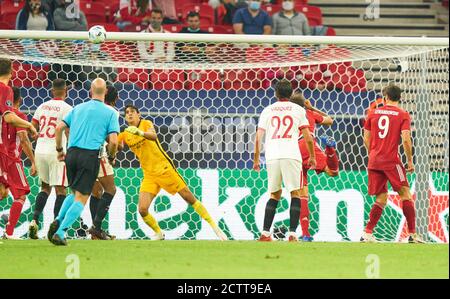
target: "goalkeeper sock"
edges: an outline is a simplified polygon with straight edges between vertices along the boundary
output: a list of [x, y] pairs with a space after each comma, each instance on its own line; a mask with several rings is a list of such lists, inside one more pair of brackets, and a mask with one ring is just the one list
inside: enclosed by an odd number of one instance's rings
[[89, 202], [90, 211], [93, 224], [94, 223], [98, 207], [100, 200], [99, 198], [92, 196], [90, 198], [90, 204]]
[[403, 200], [402, 202], [403, 208], [403, 213], [406, 219], [409, 233], [412, 234], [416, 232], [415, 227], [415, 211], [414, 202], [411, 200]]
[[142, 217], [145, 223], [157, 234], [158, 234], [161, 232], [161, 228], [160, 228], [158, 223], [154, 217], [149, 213], [144, 217]]
[[57, 195], [54, 207], [54, 217], [55, 219], [58, 215], [64, 201], [66, 197], [66, 195]]
[[36, 197], [34, 213], [33, 214], [33, 221], [34, 219], [37, 224], [39, 222], [39, 218], [46, 204], [47, 200], [49, 196], [50, 195], [45, 192], [41, 191]]
[[366, 230], [365, 228], [366, 233], [372, 233], [374, 228], [379, 220], [382, 214], [384, 207], [385, 206], [383, 206], [377, 202], [375, 202], [370, 212], [369, 217], [369, 222], [367, 223]]
[[212, 218], [207, 210], [202, 203], [198, 200], [197, 199], [193, 205], [192, 203], [192, 206], [197, 213], [201, 216], [201, 218], [208, 222], [211, 227], [216, 228], [217, 226], [217, 225]]
[[64, 201], [57, 217], [56, 216], [56, 220], [58, 220], [58, 222], [61, 222], [64, 218], [67, 212], [71, 206], [74, 202], [74, 198], [75, 198], [74, 194], [71, 194], [67, 196]]
[[309, 214], [308, 197], [301, 197], [300, 200], [301, 200], [300, 211], [300, 222], [302, 230], [302, 235], [305, 236], [310, 237], [309, 228]]
[[84, 208], [84, 205], [80, 202], [75, 200], [67, 211], [64, 218], [61, 223], [56, 233], [61, 239], [65, 239], [65, 232], [80, 216]]
[[98, 206], [95, 218], [93, 222], [94, 226], [99, 229], [101, 228], [102, 222], [106, 216], [108, 212], [110, 206], [113, 199], [114, 195], [104, 192]]
[[299, 222], [300, 213], [301, 203], [300, 198], [293, 198], [295, 197], [291, 198], [290, 213], [290, 224], [289, 231], [291, 232], [295, 232], [298, 226]]
[[14, 229], [20, 217], [24, 202], [20, 199], [18, 200], [14, 200], [12, 205], [10, 209], [10, 213], [8, 222], [6, 226], [6, 234], [10, 236], [12, 236], [14, 232]]
[[263, 230], [267, 232], [270, 232], [270, 227], [271, 229], [272, 224], [275, 214], [278, 203], [278, 201], [274, 199], [270, 198], [266, 205], [264, 219]]
[[326, 163], [330, 170], [334, 171], [338, 171], [339, 169], [339, 161], [338, 156], [336, 152], [335, 148], [331, 147], [326, 147], [325, 151], [326, 157]]

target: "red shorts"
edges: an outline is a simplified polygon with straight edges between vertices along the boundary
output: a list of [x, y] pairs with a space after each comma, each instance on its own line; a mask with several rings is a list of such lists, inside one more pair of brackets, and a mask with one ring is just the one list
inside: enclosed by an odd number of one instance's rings
[[369, 195], [376, 195], [388, 192], [387, 183], [389, 181], [394, 191], [398, 192], [402, 186], [409, 187], [408, 181], [407, 181], [405, 168], [401, 164], [397, 164], [394, 168], [387, 170], [382, 170], [368, 169], [368, 191]]
[[10, 187], [9, 186], [8, 179], [8, 157], [4, 154], [1, 151], [0, 153], [0, 184], [1, 184], [6, 188]]
[[[306, 142], [302, 138], [299, 142], [299, 146], [302, 157], [303, 165], [303, 183], [302, 187], [307, 186], [308, 182], [307, 177], [307, 173], [309, 168], [308, 166], [309, 154], [307, 148]], [[315, 170], [318, 174], [325, 171], [325, 169], [327, 166], [327, 158], [325, 154], [318, 144], [314, 140], [314, 147], [316, 159], [316, 166]]]
[[22, 162], [16, 160], [12, 160], [8, 168], [8, 178], [10, 191], [14, 199], [17, 199], [21, 197], [30, 193], [30, 189], [23, 167]]

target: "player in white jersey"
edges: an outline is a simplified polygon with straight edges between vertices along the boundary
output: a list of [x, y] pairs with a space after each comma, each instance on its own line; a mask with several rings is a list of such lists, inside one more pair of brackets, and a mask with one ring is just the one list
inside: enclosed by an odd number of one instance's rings
[[[45, 206], [52, 187], [55, 187], [56, 199], [54, 209], [54, 218], [58, 215], [59, 211], [66, 196], [67, 178], [66, 176], [65, 163], [57, 160], [57, 156], [55, 138], [55, 129], [58, 124], [72, 108], [65, 100], [67, 93], [66, 82], [62, 79], [55, 79], [52, 83], [52, 89], [53, 99], [43, 103], [38, 107], [33, 117], [32, 121], [39, 133], [36, 145], [35, 152], [36, 167], [41, 185], [41, 190], [36, 199], [34, 208], [33, 219], [29, 227], [29, 237], [32, 239], [38, 239], [39, 219]], [[63, 140], [64, 148], [66, 145], [66, 135]]]
[[309, 125], [304, 108], [289, 101], [293, 92], [291, 84], [289, 81], [283, 79], [277, 83], [275, 89], [277, 102], [266, 107], [261, 114], [258, 126], [255, 143], [254, 163], [253, 170], [260, 171], [260, 152], [261, 142], [265, 134], [265, 156], [267, 168], [268, 182], [268, 191], [271, 193], [270, 198], [266, 205], [262, 235], [259, 240], [262, 241], [272, 241], [270, 230], [278, 203], [281, 198], [282, 190], [282, 182], [291, 195], [290, 214], [290, 224], [288, 238], [289, 241], [298, 241], [297, 236], [295, 234], [299, 221], [300, 211], [300, 190], [303, 186], [302, 181], [302, 159], [298, 144], [298, 139], [301, 131], [308, 146], [310, 168], [313, 169], [316, 163], [313, 140], [309, 130]]
[[[113, 167], [108, 159], [106, 148], [107, 143], [105, 141], [102, 157], [100, 161], [100, 167], [98, 177], [91, 194], [90, 203], [90, 210], [93, 224], [89, 231], [91, 235], [92, 239], [101, 240], [108, 240], [115, 239], [115, 236], [110, 235], [101, 229], [101, 225], [108, 211], [113, 198], [116, 192], [116, 187], [114, 181], [114, 172]], [[108, 85], [107, 89], [107, 93], [105, 97], [105, 104], [115, 112], [119, 119], [119, 112], [114, 108], [118, 97], [117, 89], [113, 85]]]

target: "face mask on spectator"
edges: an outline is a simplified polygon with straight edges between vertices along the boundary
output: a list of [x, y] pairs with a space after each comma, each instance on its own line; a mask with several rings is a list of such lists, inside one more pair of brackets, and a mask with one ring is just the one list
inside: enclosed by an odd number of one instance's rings
[[200, 29], [201, 28], [193, 29], [189, 27], [188, 26], [188, 31], [191, 32], [198, 32]]
[[41, 7], [41, 3], [32, 3], [31, 2], [30, 7], [32, 11], [39, 9]]
[[254, 10], [255, 11], [260, 9], [261, 3], [258, 1], [250, 1], [249, 6], [250, 10]]
[[294, 9], [294, 2], [290, 1], [284, 1], [283, 0], [282, 5], [283, 10], [285, 10], [289, 11]]
[[161, 26], [161, 22], [155, 21], [151, 21], [150, 23], [151, 27], [155, 29], [159, 29]]

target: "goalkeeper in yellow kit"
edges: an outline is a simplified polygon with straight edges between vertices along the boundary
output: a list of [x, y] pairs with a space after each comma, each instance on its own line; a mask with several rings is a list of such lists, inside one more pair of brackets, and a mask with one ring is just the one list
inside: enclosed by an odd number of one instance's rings
[[128, 125], [124, 132], [120, 133], [118, 138], [119, 142], [119, 150], [126, 144], [136, 156], [140, 162], [144, 175], [143, 180], [141, 184], [139, 198], [139, 212], [145, 223], [150, 226], [156, 234], [154, 239], [163, 240], [164, 235], [155, 218], [148, 212], [151, 202], [157, 195], [162, 188], [173, 195], [177, 193], [189, 204], [190, 204], [199, 215], [209, 223], [220, 240], [227, 240], [226, 236], [217, 225], [201, 202], [196, 199], [176, 169], [172, 161], [162, 148], [152, 122], [141, 118], [138, 108], [132, 105], [125, 106], [125, 119]]

